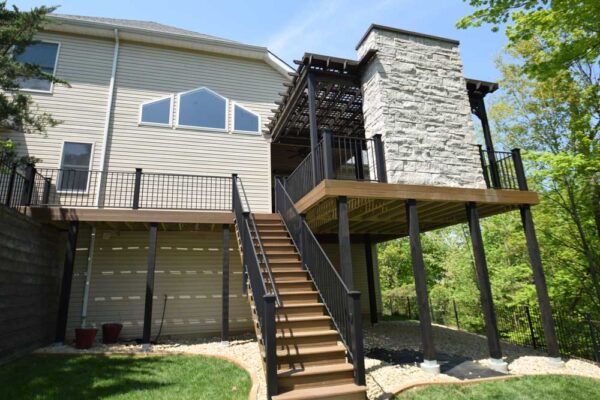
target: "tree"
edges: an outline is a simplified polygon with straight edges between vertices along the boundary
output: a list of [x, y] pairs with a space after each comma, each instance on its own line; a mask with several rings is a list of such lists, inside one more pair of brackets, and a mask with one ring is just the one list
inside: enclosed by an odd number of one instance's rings
[[[28, 46], [35, 42], [34, 36], [47, 20], [47, 15], [56, 9], [56, 7], [38, 7], [26, 12], [20, 10], [15, 6], [8, 9], [4, 0], [0, 5], [0, 130], [4, 129], [17, 130], [27, 133], [45, 133], [47, 128], [56, 126], [59, 122], [48, 113], [39, 111], [29, 94], [19, 91], [21, 80], [33, 78], [41, 78], [56, 83], [68, 84], [65, 81], [43, 72], [38, 65], [18, 62], [14, 57], [23, 53]], [[0, 146], [1, 149], [7, 146]]]
[[493, 25], [493, 30], [498, 31], [499, 25], [508, 23], [506, 34], [511, 46], [536, 38], [539, 42], [542, 50], [537, 56], [525, 59], [524, 70], [531, 76], [541, 79], [554, 77], [562, 71], [575, 67], [579, 63], [596, 64], [597, 68], [600, 55], [600, 1], [596, 0], [462, 0], [479, 9], [457, 22], [458, 28], [478, 27], [485, 23]]

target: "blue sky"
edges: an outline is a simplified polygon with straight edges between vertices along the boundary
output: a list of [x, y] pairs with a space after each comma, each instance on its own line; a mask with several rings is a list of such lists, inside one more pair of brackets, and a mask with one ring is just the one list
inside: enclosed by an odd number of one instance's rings
[[155, 21], [187, 29], [252, 44], [267, 46], [275, 53], [289, 63], [296, 58], [300, 58], [305, 51], [347, 58], [356, 58], [354, 47], [371, 22], [461, 40], [460, 50], [465, 64], [466, 77], [495, 81], [500, 76], [494, 65], [494, 59], [506, 41], [503, 33], [492, 33], [490, 27], [474, 28], [465, 31], [454, 28], [456, 21], [472, 10], [461, 0], [287, 0], [236, 1], [218, 0], [208, 1], [194, 0], [117, 0], [58, 0], [36, 1], [8, 1], [24, 9], [39, 5], [60, 4], [59, 13]]

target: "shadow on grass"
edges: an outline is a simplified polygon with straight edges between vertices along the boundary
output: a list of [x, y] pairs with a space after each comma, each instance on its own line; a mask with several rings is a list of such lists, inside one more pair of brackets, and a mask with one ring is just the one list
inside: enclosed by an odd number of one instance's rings
[[[138, 399], [155, 398], [159, 399], [224, 398], [236, 399], [246, 398], [250, 385], [250, 379], [246, 372], [233, 365], [222, 360], [203, 357], [179, 356], [138, 356], [116, 355], [107, 356], [89, 355], [68, 356], [46, 355], [33, 355], [0, 368], [0, 399]], [[220, 371], [229, 375], [230, 380], [225, 380], [218, 376]]]

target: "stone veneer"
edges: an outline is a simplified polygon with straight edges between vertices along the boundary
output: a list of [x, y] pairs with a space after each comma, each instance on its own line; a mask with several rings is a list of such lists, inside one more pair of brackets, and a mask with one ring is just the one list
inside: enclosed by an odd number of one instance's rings
[[485, 188], [480, 161], [475, 139], [465, 79], [457, 42], [450, 40], [379, 27], [373, 27], [357, 49], [360, 58], [369, 50], [378, 50], [363, 74], [363, 109], [365, 121], [366, 138], [381, 133], [384, 144], [387, 168], [388, 182], [395, 183], [480, 188]]

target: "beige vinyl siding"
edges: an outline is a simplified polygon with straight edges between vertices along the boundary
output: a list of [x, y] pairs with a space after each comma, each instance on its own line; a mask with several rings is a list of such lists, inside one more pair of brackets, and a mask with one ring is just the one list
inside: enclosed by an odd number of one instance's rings
[[40, 158], [39, 168], [59, 168], [63, 141], [85, 142], [94, 144], [94, 154], [92, 166], [95, 170], [99, 167], [102, 138], [106, 111], [106, 104], [112, 64], [114, 41], [50, 33], [41, 33], [35, 38], [60, 43], [56, 73], [57, 76], [68, 81], [71, 87], [55, 84], [52, 93], [40, 93], [28, 92], [41, 110], [51, 113], [54, 118], [63, 122], [57, 126], [48, 128], [47, 135], [1, 132], [0, 137], [10, 138], [19, 145], [19, 152]]
[[[368, 284], [367, 275], [366, 258], [363, 243], [355, 243], [351, 245], [354, 286], [354, 290], [361, 291], [361, 307], [363, 315], [370, 313]], [[378, 313], [381, 314], [382, 307], [381, 298], [381, 293], [379, 283], [379, 274], [377, 262], [377, 246], [373, 245], [372, 250], [374, 270], [375, 287]], [[326, 243], [321, 245], [333, 264], [339, 269], [339, 248], [337, 244]]]
[[[260, 115], [263, 129], [265, 127], [282, 87], [283, 77], [265, 63], [241, 59], [124, 42], [121, 46], [117, 71], [115, 99], [109, 160], [109, 170], [132, 170], [137, 167], [150, 172], [158, 172], [224, 176], [236, 173], [241, 177], [253, 211], [270, 211], [270, 140], [262, 135], [230, 133], [233, 128], [233, 101]], [[194, 89], [199, 87], [206, 87], [229, 99], [227, 114], [229, 132], [138, 125], [140, 103]], [[173, 120], [176, 124], [177, 102], [176, 95]]]
[[[219, 335], [221, 330], [222, 274], [222, 233], [159, 232], [158, 236], [152, 326], [152, 339], [158, 333], [164, 305], [164, 295], [168, 296], [162, 335]], [[113, 233], [97, 231], [88, 310], [88, 324], [98, 327], [107, 322], [119, 322], [124, 325], [122, 338], [138, 338], [142, 336], [147, 264], [148, 232], [129, 232]], [[230, 326], [231, 332], [248, 331], [252, 330], [250, 308], [241, 291], [241, 265], [235, 237], [232, 233], [230, 240]], [[89, 238], [89, 230], [80, 234], [69, 314], [68, 336], [73, 337], [75, 327], [79, 326]]]

